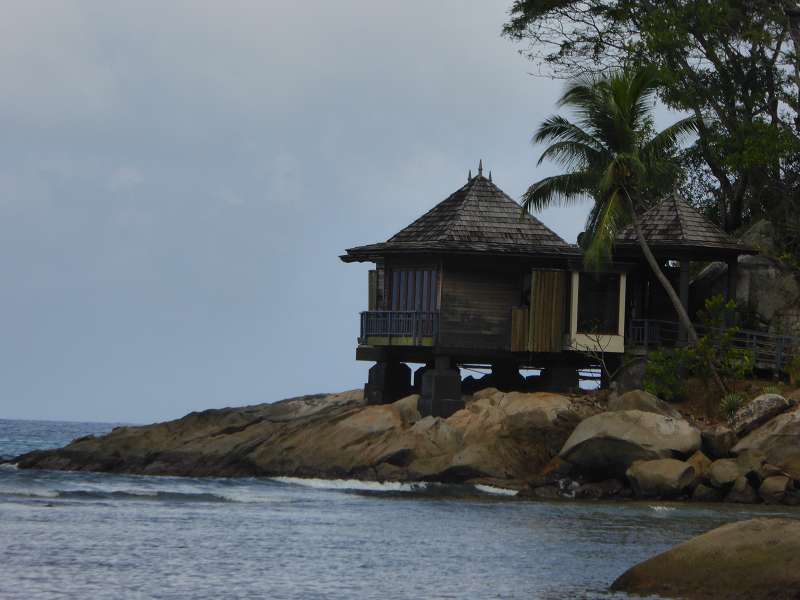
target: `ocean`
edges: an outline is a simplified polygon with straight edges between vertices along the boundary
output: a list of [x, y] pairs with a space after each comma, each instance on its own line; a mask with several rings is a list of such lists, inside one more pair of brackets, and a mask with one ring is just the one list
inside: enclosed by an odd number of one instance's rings
[[[724, 523], [767, 514], [800, 518], [796, 509], [654, 503], [546, 502], [517, 500], [503, 490], [465, 486], [392, 484], [276, 478], [202, 479], [20, 470], [8, 463], [0, 466], [0, 599], [273, 599], [514, 599], [541, 600], [625, 598], [605, 591], [614, 579], [632, 565], [693, 536]], [[113, 424], [0, 420], [0, 456], [11, 457], [32, 449], [59, 446], [78, 436], [108, 432]]]

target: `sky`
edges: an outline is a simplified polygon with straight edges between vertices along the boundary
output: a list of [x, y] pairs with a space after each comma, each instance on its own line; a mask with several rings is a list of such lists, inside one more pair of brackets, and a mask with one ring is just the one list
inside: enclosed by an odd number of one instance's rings
[[[177, 418], [193, 410], [267, 402], [304, 394], [361, 388], [370, 365], [354, 361], [359, 314], [367, 305], [367, 264], [343, 264], [338, 257], [347, 247], [384, 240], [463, 185], [481, 158], [497, 184], [515, 199], [533, 182], [556, 171], [551, 166], [536, 167], [539, 151], [529, 143], [533, 130], [552, 111], [564, 83], [530, 75], [535, 69], [500, 32], [511, 1], [459, 0], [392, 2], [357, 1], [253, 2], [6, 0], [0, 27], [0, 129], [0, 417], [142, 423]], [[575, 242], [589, 206], [550, 209], [537, 216], [566, 240]]]

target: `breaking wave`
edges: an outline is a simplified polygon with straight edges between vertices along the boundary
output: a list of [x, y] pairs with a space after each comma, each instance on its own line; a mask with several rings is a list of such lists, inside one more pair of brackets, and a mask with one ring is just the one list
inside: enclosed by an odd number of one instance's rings
[[351, 479], [331, 479], [287, 477], [273, 477], [269, 480], [283, 484], [294, 485], [323, 490], [357, 492], [371, 494], [407, 494], [437, 496], [455, 496], [485, 495], [494, 496], [515, 496], [518, 491], [509, 489], [486, 485], [456, 484], [433, 482], [400, 482], [388, 481], [382, 482]]

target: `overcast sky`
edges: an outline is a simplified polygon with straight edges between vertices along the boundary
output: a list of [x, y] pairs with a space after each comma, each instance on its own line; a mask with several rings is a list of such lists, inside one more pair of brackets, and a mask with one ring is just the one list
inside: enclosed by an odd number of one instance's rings
[[[0, 116], [4, 141], [0, 146], [0, 418], [21, 418], [145, 422], [178, 417], [192, 410], [270, 401], [301, 394], [362, 387], [369, 364], [354, 361], [359, 311], [366, 308], [367, 265], [346, 265], [337, 259], [346, 247], [384, 240], [461, 186], [482, 157], [497, 184], [517, 199], [529, 183], [552, 172], [535, 166], [538, 153], [529, 142], [533, 129], [553, 108], [563, 84], [528, 75], [534, 69], [500, 33], [510, 1], [377, 2], [373, 0], [284, 2], [129, 2], [4, 1], [0, 32]], [[580, 232], [587, 207], [549, 210], [539, 217], [569, 242]]]

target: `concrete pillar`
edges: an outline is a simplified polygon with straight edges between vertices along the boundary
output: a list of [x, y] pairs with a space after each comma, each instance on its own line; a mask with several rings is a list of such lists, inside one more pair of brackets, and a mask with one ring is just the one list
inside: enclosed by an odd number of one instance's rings
[[[687, 259], [681, 261], [680, 266], [679, 293], [681, 303], [688, 314], [689, 308], [689, 269], [690, 261]], [[688, 339], [688, 333], [684, 327], [680, 324], [679, 329], [679, 341], [684, 342], [685, 343]]]
[[422, 387], [422, 378], [425, 372], [429, 370], [434, 368], [433, 363], [429, 363], [425, 365], [416, 369], [413, 374], [413, 391], [418, 394], [421, 393]]
[[424, 416], [430, 415], [445, 418], [464, 407], [463, 401], [461, 397], [461, 383], [459, 370], [451, 365], [450, 357], [436, 357], [434, 368], [426, 370], [422, 376], [422, 383], [421, 398], [419, 402], [420, 413]]
[[513, 362], [504, 361], [492, 364], [492, 384], [500, 390], [505, 392], [512, 391], [519, 391], [524, 389], [525, 383], [524, 378], [520, 375], [518, 365]]
[[544, 391], [564, 393], [573, 392], [579, 388], [579, 378], [578, 369], [573, 366], [550, 366], [543, 370], [540, 377], [542, 381], [541, 388]]
[[370, 368], [368, 379], [364, 392], [367, 404], [389, 404], [412, 393], [411, 378], [411, 369], [403, 363], [393, 362], [379, 362]]

